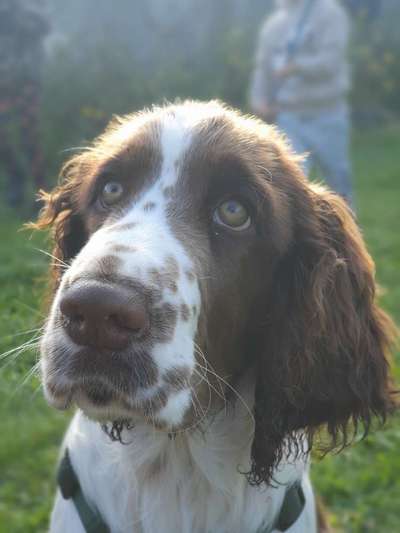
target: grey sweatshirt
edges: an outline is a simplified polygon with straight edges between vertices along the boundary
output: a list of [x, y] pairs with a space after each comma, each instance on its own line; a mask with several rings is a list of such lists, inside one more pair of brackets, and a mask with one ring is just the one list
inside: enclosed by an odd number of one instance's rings
[[[287, 46], [296, 31], [306, 0], [295, 2], [288, 0], [280, 0], [276, 9], [271, 16], [267, 18], [260, 32], [255, 68], [250, 89], [250, 104], [256, 111], [260, 105], [276, 106], [278, 110], [310, 111], [332, 106], [344, 100], [349, 88], [349, 69], [346, 55], [349, 30], [349, 23], [346, 13], [336, 0], [315, 0], [302, 32], [295, 55], [290, 61], [287, 57]], [[283, 80], [277, 81], [274, 73], [289, 62], [296, 66], [296, 73]]]

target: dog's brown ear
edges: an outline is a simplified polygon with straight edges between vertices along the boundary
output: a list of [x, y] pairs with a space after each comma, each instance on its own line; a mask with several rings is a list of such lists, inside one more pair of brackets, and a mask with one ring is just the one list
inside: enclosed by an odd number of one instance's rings
[[[322, 188], [311, 189], [305, 184], [295, 207], [295, 231], [293, 245], [279, 266], [270, 302], [271, 316], [258, 358], [258, 374], [255, 409], [256, 428], [252, 451], [253, 466], [249, 478], [255, 484], [272, 478], [274, 468], [288, 452], [306, 453], [311, 449], [316, 431], [325, 424], [329, 442], [323, 446], [326, 451], [349, 444], [360, 425], [367, 433], [374, 415], [384, 421], [395, 406], [394, 392], [389, 375], [388, 353], [393, 339], [394, 327], [390, 319], [377, 304], [375, 298], [374, 264], [365, 247], [362, 237], [350, 211], [343, 200]], [[298, 438], [299, 434], [306, 435], [308, 443]]]
[[84, 245], [87, 239], [86, 231], [81, 217], [77, 208], [77, 198], [79, 190], [80, 181], [81, 163], [82, 156], [80, 155], [73, 158], [65, 164], [61, 172], [61, 184], [54, 189], [50, 194], [40, 190], [40, 200], [45, 204], [41, 210], [37, 222], [32, 226], [37, 229], [45, 229], [50, 228], [54, 244], [52, 253], [54, 257], [52, 264], [52, 270], [55, 286], [57, 286], [61, 277], [63, 270]]

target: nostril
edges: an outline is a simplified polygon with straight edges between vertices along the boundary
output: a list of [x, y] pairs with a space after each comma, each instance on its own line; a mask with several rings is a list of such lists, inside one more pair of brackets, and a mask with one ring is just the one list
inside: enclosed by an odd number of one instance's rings
[[78, 314], [71, 316], [67, 319], [70, 323], [72, 325], [77, 328], [82, 329], [85, 327], [85, 319], [83, 315]]
[[137, 335], [147, 331], [149, 324], [148, 316], [144, 308], [136, 307], [132, 306], [118, 312], [109, 315], [105, 318], [111, 325], [115, 327]]
[[131, 329], [127, 327], [124, 322], [119, 315], [115, 314], [112, 314], [104, 317], [105, 325], [107, 327], [115, 328], [116, 329], [129, 330]]
[[77, 314], [72, 314], [69, 316], [67, 316], [67, 319], [72, 322], [79, 324], [83, 323], [85, 320], [84, 316], [81, 314], [75, 313]]
[[79, 305], [76, 300], [68, 296], [64, 296], [60, 302], [60, 310], [62, 315], [69, 320], [75, 322], [80, 322], [84, 321], [84, 317], [83, 313], [79, 309]]

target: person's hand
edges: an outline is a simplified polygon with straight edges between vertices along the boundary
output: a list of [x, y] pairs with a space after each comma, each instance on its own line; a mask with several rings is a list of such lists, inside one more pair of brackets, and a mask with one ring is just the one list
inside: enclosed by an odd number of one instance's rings
[[297, 72], [297, 68], [295, 64], [293, 63], [288, 63], [288, 64], [281, 68], [276, 71], [275, 74], [276, 78], [281, 79], [285, 79], [293, 75]]

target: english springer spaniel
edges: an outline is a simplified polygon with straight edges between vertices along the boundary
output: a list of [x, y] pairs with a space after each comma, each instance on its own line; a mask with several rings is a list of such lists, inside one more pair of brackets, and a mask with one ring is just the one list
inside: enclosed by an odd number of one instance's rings
[[[57, 409], [78, 408], [65, 437], [63, 454], [79, 492], [80, 504], [63, 481], [57, 495], [49, 529], [54, 533], [84, 533], [88, 513], [98, 517], [104, 530], [114, 533], [264, 533], [283, 530], [300, 533], [322, 531], [308, 474], [308, 457], [313, 446], [325, 450], [340, 449], [369, 428], [374, 414], [383, 421], [395, 405], [388, 361], [392, 323], [375, 302], [374, 266], [350, 211], [338, 196], [304, 178], [299, 162], [275, 128], [219, 104], [188, 101], [114, 119], [104, 133], [63, 167], [61, 184], [50, 194], [43, 193], [44, 205], [37, 226], [52, 227], [54, 242], [54, 296], [41, 347], [41, 366], [46, 399]], [[297, 487], [302, 509], [282, 525], [282, 512], [292, 487]]]

